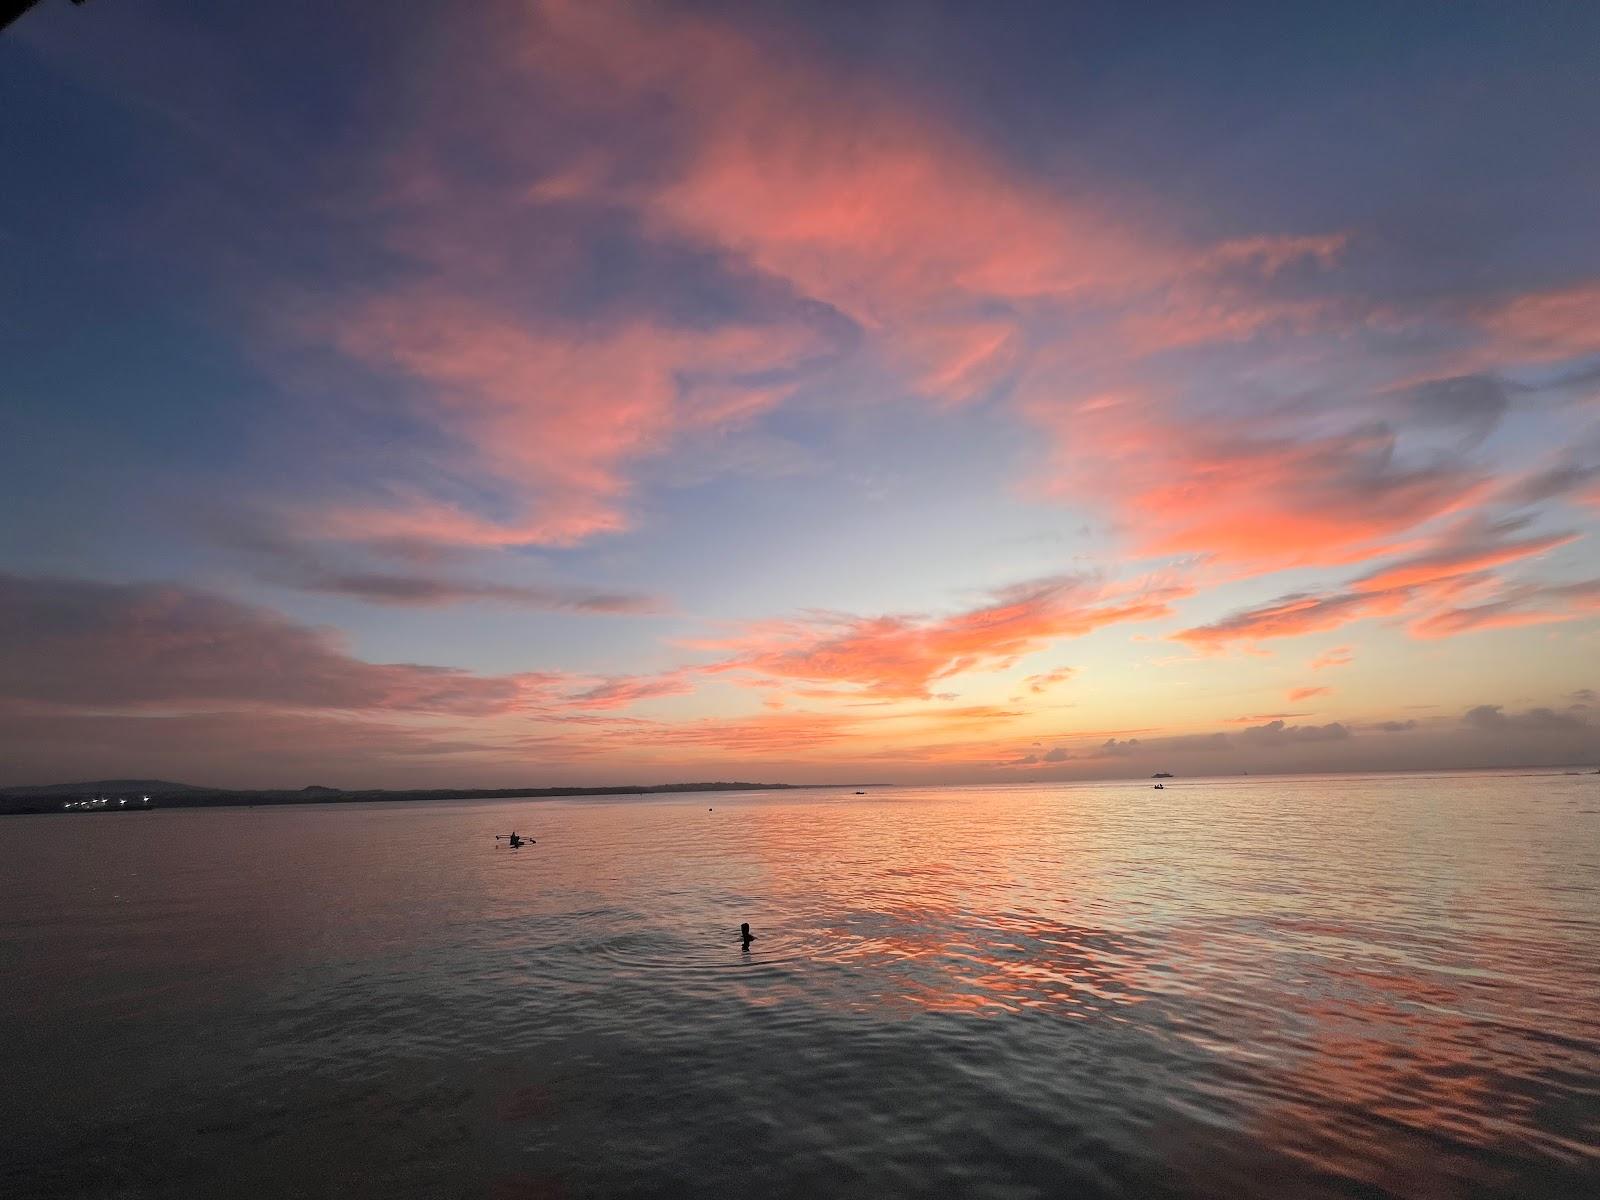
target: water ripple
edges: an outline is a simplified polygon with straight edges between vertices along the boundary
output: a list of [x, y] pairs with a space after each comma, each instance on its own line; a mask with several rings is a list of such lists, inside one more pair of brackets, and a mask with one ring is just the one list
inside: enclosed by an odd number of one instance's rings
[[[130, 823], [23, 817], [1, 824], [0, 961], [18, 986], [0, 990], [0, 1018], [14, 1034], [0, 1116], [12, 1140], [0, 1177], [6, 1195], [95, 1197], [713, 1195], [815, 1196], [1520, 1197], [1591, 1195], [1600, 1176], [1600, 868], [1591, 779], [1461, 777], [1196, 782], [1155, 794], [1140, 785], [906, 791], [853, 800], [823, 793], [638, 802], [455, 804], [154, 813]], [[514, 825], [540, 841], [519, 854], [493, 853], [492, 835]], [[742, 920], [759, 935], [747, 953], [736, 936]]]

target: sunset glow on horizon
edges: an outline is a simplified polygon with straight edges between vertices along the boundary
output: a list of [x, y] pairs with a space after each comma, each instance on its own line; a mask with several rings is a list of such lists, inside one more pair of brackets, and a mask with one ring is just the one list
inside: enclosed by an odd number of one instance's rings
[[1234, 24], [1197, 9], [1144, 18], [1063, 5], [763, 6], [594, 0], [212, 10], [132, 1], [40, 7], [0, 36], [8, 186], [0, 194], [5, 352], [0, 357], [0, 786], [119, 776], [245, 787], [488, 787], [739, 779], [794, 782], [1001, 782], [1135, 776], [1593, 764], [1600, 750], [1600, 249], [1595, 9], [1364, 5], [1327, 14], [1266, 6]]

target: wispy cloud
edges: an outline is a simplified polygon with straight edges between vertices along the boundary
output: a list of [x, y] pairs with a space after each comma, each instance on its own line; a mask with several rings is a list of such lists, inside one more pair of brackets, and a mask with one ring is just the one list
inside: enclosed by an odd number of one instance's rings
[[246, 552], [261, 581], [302, 591], [345, 597], [382, 605], [432, 608], [464, 603], [489, 602], [536, 610], [612, 615], [638, 615], [664, 612], [668, 606], [664, 600], [639, 594], [557, 583], [517, 584], [470, 578], [440, 571], [372, 569], [358, 550], [338, 544], [318, 543], [291, 536], [273, 527], [265, 518], [234, 515], [212, 523], [214, 535], [226, 546]]
[[1456, 461], [1408, 461], [1399, 453], [1397, 432], [1384, 424], [1373, 424], [1344, 433], [1304, 436], [1271, 433], [1270, 423], [1226, 416], [1184, 418], [1157, 395], [1113, 394], [1074, 404], [1036, 401], [1032, 415], [1053, 430], [1061, 441], [1061, 473], [1051, 484], [1057, 493], [1099, 506], [1113, 501], [1143, 553], [1203, 555], [1256, 570], [1302, 565], [1338, 565], [1385, 553], [1405, 532], [1444, 514], [1459, 510], [1482, 494], [1482, 475]]
[[160, 706], [264, 706], [288, 709], [485, 716], [513, 712], [552, 686], [553, 677], [534, 674], [487, 676], [449, 667], [369, 663], [349, 655], [333, 632], [297, 624], [273, 612], [193, 588], [171, 585], [98, 583], [67, 579], [0, 576], [0, 696], [100, 710]]
[[1035, 695], [1040, 695], [1051, 690], [1057, 685], [1070, 680], [1077, 672], [1073, 667], [1060, 667], [1048, 672], [1026, 676], [1022, 682], [1029, 692]]
[[[1261, 606], [1241, 610], [1212, 623], [1180, 631], [1173, 637], [1210, 653], [1234, 644], [1321, 632], [1373, 617], [1411, 615], [1410, 633], [1423, 638], [1442, 637], [1482, 629], [1557, 620], [1582, 613], [1587, 603], [1587, 584], [1548, 586], [1504, 584], [1490, 569], [1533, 557], [1577, 540], [1571, 532], [1520, 538], [1509, 537], [1522, 523], [1513, 521], [1490, 525], [1472, 521], [1455, 527], [1430, 549], [1397, 559], [1354, 580], [1346, 591], [1293, 594]], [[1488, 596], [1479, 603], [1461, 603], [1473, 596]], [[1535, 602], [1542, 599], [1550, 606], [1541, 611]], [[1338, 665], [1319, 659], [1315, 666]]]
[[1378, 592], [1430, 583], [1496, 567], [1544, 553], [1576, 541], [1580, 535], [1571, 531], [1520, 538], [1509, 538], [1504, 535], [1518, 525], [1512, 523], [1499, 525], [1474, 524], [1452, 533], [1436, 548], [1392, 562], [1354, 581], [1351, 587], [1360, 592]]
[[493, 741], [454, 727], [428, 726], [325, 711], [315, 713], [256, 709], [206, 712], [117, 712], [19, 708], [0, 701], [0, 751], [4, 756], [7, 783], [52, 782], [68, 773], [74, 778], [175, 778], [204, 785], [299, 788], [309, 781], [331, 786], [374, 787], [459, 786], [464, 774], [480, 776], [487, 764], [504, 772], [508, 783], [518, 779], [519, 760]]
[[1309, 668], [1314, 671], [1324, 670], [1346, 665], [1354, 661], [1354, 651], [1352, 647], [1342, 646], [1327, 650], [1312, 660], [1309, 664]]
[[[173, 478], [229, 442], [206, 480], [271, 521], [134, 557], [87, 532], [80, 563], [190, 563], [191, 577], [299, 592], [281, 603], [352, 616], [352, 639], [206, 587], [0, 576], [0, 698], [35, 732], [46, 708], [99, 747], [179, 746], [184, 725], [243, 756], [252, 717], [264, 746], [377, 758], [473, 756], [587, 765], [836, 760], [973, 769], [1131, 769], [1154, 754], [1228, 764], [1332, 762], [1355, 742], [1513, 745], [1529, 731], [1566, 731], [1567, 664], [1592, 640], [1600, 586], [1570, 577], [1600, 504], [1594, 411], [1600, 284], [1567, 224], [1530, 217], [1529, 195], [1583, 194], [1572, 185], [1516, 189], [1509, 220], [1473, 188], [1469, 238], [1453, 205], [1428, 203], [1422, 164], [1400, 191], [1355, 169], [1344, 195], [1264, 168], [1284, 146], [1259, 129], [1191, 158], [1241, 168], [1240, 192], [1105, 167], [1104, 122], [1087, 120], [1040, 152], [973, 88], [918, 88], [918, 52], [888, 64], [819, 35], [807, 7], [524, 0], [452, 10], [449, 23], [355, 56], [336, 135], [244, 110], [259, 63], [207, 61], [205, 78], [154, 78], [175, 52], [104, 54], [107, 73], [79, 92], [138, 98], [228, 169], [167, 144], [187, 199], [142, 226], [181, 279], [198, 263], [221, 278], [219, 311], [250, 314], [235, 348], [278, 388], [231, 440], [197, 435]], [[1550, 625], [1544, 710], [1486, 706], [1451, 730], [1357, 710], [1327, 725], [1300, 711], [1238, 715], [1247, 667], [1223, 654], [1361, 624], [1385, 623], [1384, 653], [1355, 642], [1293, 660], [1321, 672], [1361, 659], [1364, 685], [1441, 655], [1436, 639], [1516, 626]], [[1058, 668], [1061, 641], [1183, 616], [1142, 636], [1178, 639], [1148, 732], [1092, 711], [1122, 703], [1103, 671], [1146, 668], [1095, 639]], [[392, 643], [398, 627], [483, 663], [513, 640], [520, 662], [590, 660], [588, 668], [512, 673], [364, 660], [354, 646]], [[869, 460], [951, 501], [880, 522], [841, 480]], [[828, 564], [793, 602], [746, 551], [805, 529]], [[664, 647], [652, 622], [610, 622], [607, 646], [537, 644], [553, 613], [622, 616], [669, 612], [682, 619]], [[738, 586], [708, 588], [719, 614], [777, 615], [713, 626], [673, 607], [708, 558]], [[940, 607], [956, 560], [966, 582], [1042, 577]], [[42, 564], [74, 561], [54, 529], [24, 543]], [[855, 573], [837, 612], [822, 587], [842, 562]], [[1332, 689], [1278, 681], [1292, 709]], [[511, 608], [447, 627], [464, 605]], [[1096, 732], [1038, 727], [1080, 712]], [[780, 481], [800, 502], [769, 504]], [[1010, 537], [1004, 558], [973, 553]]]
[[689, 694], [696, 689], [691, 671], [679, 670], [652, 676], [620, 677], [609, 679], [592, 687], [562, 696], [562, 703], [581, 709], [613, 709], [625, 707], [644, 700]]
[[487, 513], [405, 490], [393, 491], [383, 503], [318, 512], [306, 520], [321, 535], [370, 542], [407, 539], [474, 546], [569, 545], [629, 526], [630, 466], [665, 450], [682, 431], [739, 424], [774, 404], [783, 393], [782, 376], [820, 346], [810, 331], [798, 326], [735, 325], [713, 330], [673, 329], [644, 323], [597, 329], [546, 321], [537, 324], [436, 287], [382, 297], [337, 318], [340, 348], [373, 366], [407, 376], [421, 386], [424, 404], [470, 456], [461, 465], [500, 483], [507, 492], [504, 513]]
[[1481, 322], [1505, 343], [1505, 352], [1533, 357], [1563, 358], [1600, 352], [1600, 282], [1586, 282], [1564, 287], [1523, 293], [1498, 306], [1485, 309], [1480, 316]]
[[1218, 651], [1233, 643], [1303, 635], [1337, 628], [1362, 618], [1400, 612], [1407, 598], [1401, 593], [1345, 593], [1321, 596], [1306, 594], [1289, 595], [1262, 606], [1241, 610], [1215, 622], [1183, 630], [1173, 635], [1175, 639], [1210, 652]]

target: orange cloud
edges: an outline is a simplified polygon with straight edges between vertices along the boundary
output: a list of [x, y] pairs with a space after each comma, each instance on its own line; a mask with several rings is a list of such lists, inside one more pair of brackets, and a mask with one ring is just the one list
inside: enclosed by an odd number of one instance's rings
[[1062, 667], [1046, 673], [1027, 676], [1022, 681], [1024, 686], [1033, 694], [1042, 694], [1056, 685], [1071, 679], [1077, 673], [1073, 667]]
[[1310, 714], [1303, 712], [1278, 712], [1280, 713], [1250, 714], [1226, 719], [1224, 723], [1232, 725], [1257, 725], [1269, 722], [1286, 720]]
[[1351, 586], [1357, 591], [1374, 592], [1426, 584], [1501, 565], [1524, 558], [1538, 555], [1577, 540], [1577, 533], [1559, 533], [1550, 535], [1500, 542], [1487, 541], [1478, 544], [1448, 545], [1431, 552], [1414, 556], [1375, 571], [1355, 581]]
[[[986, 745], [970, 741], [971, 735], [1002, 727], [1026, 714], [988, 704], [908, 712], [824, 712], [797, 710], [675, 721], [592, 715], [556, 718], [557, 726], [576, 726], [580, 735], [528, 735], [519, 742], [525, 749], [565, 760], [600, 759], [621, 754], [658, 756], [687, 750], [700, 757], [709, 752], [754, 760], [782, 757], [838, 763], [865, 760], [930, 761], [982, 764], [990, 755]], [[969, 740], [928, 742], [924, 738], [949, 738], [952, 734]]]
[[[1600, 580], [1559, 585], [1524, 585], [1505, 589], [1491, 576], [1471, 574], [1383, 591], [1285, 597], [1269, 605], [1237, 612], [1219, 621], [1178, 632], [1171, 636], [1206, 652], [1218, 652], [1230, 644], [1318, 632], [1369, 617], [1406, 613], [1417, 614], [1407, 627], [1412, 636], [1428, 639], [1453, 636], [1482, 630], [1548, 623], [1578, 618], [1600, 608]], [[1478, 604], [1460, 604], [1459, 600], [1486, 594], [1493, 597]], [[1454, 606], [1436, 607], [1448, 600], [1458, 601]]]
[[968, 671], [1003, 668], [1061, 638], [1081, 636], [1111, 623], [1152, 619], [1170, 614], [1169, 602], [1186, 592], [1170, 587], [1125, 594], [1107, 594], [1073, 578], [1053, 578], [1001, 589], [990, 604], [946, 618], [825, 616], [755, 625], [743, 636], [724, 642], [701, 643], [702, 647], [735, 652], [713, 669], [820, 684], [887, 699], [931, 699], [931, 683]]
[[[1490, 525], [1477, 521], [1460, 523], [1431, 548], [1390, 563], [1355, 580], [1346, 591], [1322, 594], [1294, 594], [1173, 635], [1175, 639], [1212, 653], [1228, 644], [1316, 633], [1375, 616], [1413, 615], [1410, 632], [1418, 637], [1441, 637], [1491, 627], [1563, 619], [1557, 613], [1586, 605], [1588, 583], [1548, 587], [1525, 585], [1508, 589], [1487, 569], [1534, 556], [1576, 540], [1577, 534], [1563, 533], [1507, 540], [1506, 535], [1526, 522], [1513, 520]], [[1339, 648], [1313, 661], [1311, 669], [1323, 669], [1350, 661], [1349, 648]], [[1541, 596], [1562, 602], [1551, 613], [1540, 616], [1529, 608], [1529, 600]]]
[[1319, 696], [1331, 694], [1333, 689], [1327, 686], [1300, 686], [1290, 689], [1286, 694], [1286, 698], [1289, 702], [1293, 703]]
[[862, 720], [839, 714], [808, 712], [779, 712], [740, 717], [707, 718], [671, 723], [654, 723], [616, 728], [603, 742], [640, 748], [663, 747], [721, 751], [744, 757], [761, 758], [776, 755], [804, 755], [831, 747], [859, 732]]
[[1372, 553], [1378, 540], [1393, 536], [1423, 521], [1463, 504], [1475, 484], [1453, 469], [1388, 470], [1393, 435], [1376, 432], [1307, 442], [1247, 443], [1215, 448], [1208, 457], [1191, 456], [1181, 481], [1153, 486], [1135, 499], [1135, 507], [1156, 530], [1147, 547], [1157, 553], [1200, 552], [1243, 561], [1265, 561], [1275, 566], [1346, 561]]
[[1062, 448], [1051, 490], [1089, 503], [1114, 503], [1140, 550], [1150, 554], [1200, 554], [1255, 568], [1344, 563], [1368, 558], [1415, 525], [1461, 508], [1481, 493], [1484, 481], [1466, 468], [1438, 464], [1407, 466], [1398, 458], [1396, 433], [1382, 426], [1317, 437], [1295, 437], [1232, 421], [1181, 420], [1154, 394], [1114, 393], [1063, 406], [1037, 393], [1028, 403], [1029, 416], [1055, 432]]
[[1353, 648], [1346, 646], [1331, 649], [1318, 656], [1309, 665], [1310, 669], [1314, 671], [1328, 669], [1349, 664], [1354, 658]]

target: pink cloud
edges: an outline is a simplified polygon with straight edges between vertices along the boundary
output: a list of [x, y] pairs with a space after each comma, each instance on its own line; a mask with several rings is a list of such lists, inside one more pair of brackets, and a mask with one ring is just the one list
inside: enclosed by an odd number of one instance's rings
[[1504, 353], [1547, 358], [1563, 358], [1600, 351], [1600, 282], [1591, 281], [1563, 288], [1525, 293], [1481, 314], [1481, 322], [1502, 341]]
[[656, 222], [722, 245], [875, 327], [953, 293], [1018, 296], [1071, 292], [1144, 274], [1166, 254], [1132, 233], [1110, 204], [1099, 198], [1071, 200], [1022, 177], [984, 149], [871, 78], [830, 70], [791, 44], [779, 52], [725, 25], [681, 12], [666, 16], [617, 3], [541, 3], [524, 53], [580, 110], [606, 112], [668, 96], [682, 153], [665, 178], [642, 185], [630, 180], [622, 162], [591, 163], [565, 186], [636, 203]]
[[1327, 686], [1300, 686], [1289, 689], [1285, 697], [1291, 704], [1315, 697], [1331, 694], [1333, 689]]
[[[1329, 269], [1350, 246], [1349, 234], [1253, 235], [1196, 246], [1115, 194], [1036, 179], [885, 84], [689, 10], [546, 0], [499, 29], [490, 54], [501, 86], [483, 98], [483, 137], [521, 179], [514, 198], [468, 195], [443, 167], [456, 147], [447, 133], [431, 129], [405, 157], [398, 196], [426, 198], [428, 212], [462, 215], [405, 231], [399, 246], [434, 268], [433, 283], [356, 306], [332, 323], [346, 353], [422, 383], [437, 421], [462, 444], [462, 469], [486, 470], [515, 492], [505, 510], [489, 514], [419, 491], [318, 516], [336, 536], [380, 540], [417, 538], [475, 545], [568, 544], [629, 527], [636, 464], [671, 448], [687, 428], [748, 420], [783, 400], [786, 388], [756, 379], [792, 369], [816, 353], [815, 335], [790, 323], [705, 331], [636, 318], [574, 328], [459, 298], [490, 293], [505, 212], [586, 208], [630, 213], [652, 237], [712, 247], [730, 261], [852, 319], [871, 355], [913, 392], [956, 403], [1017, 379], [1020, 411], [1059, 442], [1062, 470], [1051, 490], [1105, 506], [1143, 554], [1201, 554], [1252, 568], [1361, 560], [1419, 523], [1465, 505], [1483, 482], [1470, 468], [1403, 462], [1393, 432], [1373, 426], [1338, 432], [1184, 416], [1168, 398], [1111, 406], [1063, 395], [1062, 380], [1116, 372], [1153, 353], [1326, 321], [1321, 301], [1283, 297], [1268, 286], [1297, 271]], [[507, 86], [531, 110], [558, 114], [547, 137], [508, 117]], [[573, 147], [556, 133], [563, 124], [618, 133]], [[557, 274], [580, 260], [560, 247], [549, 255]], [[1039, 363], [1035, 325], [1055, 346]]]
[[[641, 460], [667, 451], [687, 430], [743, 423], [781, 401], [789, 385], [772, 382], [819, 354], [817, 335], [801, 318], [714, 327], [638, 313], [575, 323], [512, 305], [522, 281], [505, 278], [506, 241], [529, 238], [527, 217], [540, 209], [630, 212], [662, 242], [712, 245], [743, 269], [850, 316], [909, 385], [949, 399], [992, 384], [1017, 339], [1015, 322], [982, 314], [988, 298], [1121, 285], [1172, 254], [1129, 230], [1102, 199], [1072, 201], [1027, 179], [871, 79], [842, 75], [791, 51], [779, 54], [713, 19], [613, 3], [533, 3], [483, 47], [502, 87], [470, 100], [479, 121], [425, 123], [392, 161], [393, 190], [380, 205], [390, 249], [415, 260], [427, 281], [358, 301], [316, 306], [301, 328], [358, 361], [413, 381], [423, 409], [454, 442], [456, 459], [439, 464], [448, 475], [485, 474], [509, 493], [491, 512], [421, 487], [307, 516], [307, 527], [334, 538], [490, 546], [569, 545], [630, 527], [634, 469]], [[524, 183], [511, 194], [450, 169], [463, 135]], [[555, 278], [584, 269], [582, 250], [553, 241], [540, 268]], [[609, 126], [617, 136], [563, 151], [562, 123]], [[504, 118], [519, 102], [551, 123], [550, 130]], [[646, 148], [635, 130], [646, 123], [656, 134]]]
[[[467, 127], [515, 182], [486, 199], [451, 177], [455, 127], [427, 131], [406, 153], [393, 200], [447, 215], [397, 233], [397, 246], [433, 271], [429, 284], [352, 306], [332, 322], [337, 344], [350, 356], [418, 382], [434, 419], [460, 446], [454, 474], [487, 471], [510, 495], [491, 513], [420, 488], [318, 514], [335, 536], [381, 540], [417, 538], [474, 545], [571, 544], [632, 525], [637, 465], [678, 445], [687, 430], [750, 421], [786, 399], [793, 376], [819, 353], [817, 334], [796, 320], [712, 330], [633, 313], [581, 322], [529, 317], [509, 304], [459, 299], [517, 292], [498, 266], [508, 216], [585, 210], [625, 215], [644, 236], [701, 250], [806, 303], [849, 318], [863, 361], [905, 390], [948, 405], [1003, 390], [1017, 412], [1058, 447], [1048, 492], [1103, 510], [1138, 554], [1206, 556], [1238, 572], [1359, 562], [1396, 550], [1417, 527], [1480, 500], [1492, 482], [1472, 465], [1414, 454], [1395, 426], [1284, 406], [1247, 417], [1192, 409], [1184, 383], [1163, 391], [1153, 359], [1172, 350], [1359, 325], [1371, 315], [1358, 301], [1319, 297], [1287, 285], [1335, 267], [1356, 243], [1349, 233], [1251, 234], [1208, 246], [1179, 235], [1181, 220], [1138, 198], [1033, 175], [877, 78], [832, 68], [800, 42], [743, 31], [693, 9], [550, 0], [523, 8], [482, 48], [494, 75]], [[1578, 347], [1593, 288], [1521, 298], [1477, 320], [1520, 342]], [[552, 279], [580, 271], [584, 255], [563, 244], [546, 255]], [[1112, 396], [1094, 380], [1114, 378], [1127, 394]]]
[[[609, 8], [576, 16], [561, 6], [549, 24], [608, 63], [623, 55], [631, 70], [601, 77], [608, 88], [669, 89], [693, 116], [692, 148], [675, 180], [642, 203], [655, 219], [726, 246], [851, 315], [902, 359], [917, 385], [957, 399], [1017, 368], [1017, 319], [996, 320], [963, 298], [1058, 303], [1091, 295], [1114, 310], [1134, 306], [1124, 324], [1123, 356], [1241, 336], [1298, 311], [1291, 303], [1266, 300], [1257, 286], [1298, 262], [1328, 266], [1349, 243], [1346, 234], [1248, 237], [1197, 250], [1118, 216], [1115, 198], [1043, 189], [872, 83], [836, 78], [795, 57], [778, 63], [727, 31], [695, 23], [640, 26]], [[1120, 425], [1033, 401], [1028, 414], [1054, 431], [1074, 468], [1103, 461], [1106, 473], [1087, 472], [1080, 494], [1115, 501], [1146, 553], [1206, 553], [1241, 561], [1352, 561], [1372, 551], [1374, 543], [1464, 503], [1480, 482], [1469, 471], [1397, 465], [1393, 437], [1380, 429], [1309, 439], [1265, 438], [1248, 428], [1200, 430], [1155, 407]], [[1079, 346], [1058, 315], [1057, 336]]]
[[1062, 449], [1052, 491], [1084, 502], [1115, 505], [1137, 547], [1146, 554], [1198, 554], [1257, 569], [1348, 563], [1368, 558], [1420, 523], [1462, 508], [1482, 492], [1482, 478], [1464, 467], [1436, 464], [1408, 466], [1398, 457], [1395, 432], [1378, 425], [1341, 434], [1302, 437], [1272, 433], [1269, 426], [1235, 421], [1177, 420], [1170, 406], [1149, 395], [1119, 392], [1064, 406], [1039, 397], [1030, 402], [1031, 416], [1056, 432]]
[[516, 485], [520, 509], [504, 517], [488, 517], [419, 493], [394, 495], [388, 505], [339, 509], [307, 517], [306, 531], [319, 536], [371, 541], [410, 540], [479, 546], [568, 545], [628, 526], [629, 466], [664, 450], [684, 431], [737, 424], [777, 402], [781, 392], [775, 387], [737, 384], [790, 365], [817, 347], [811, 333], [798, 327], [726, 327], [715, 331], [667, 330], [645, 324], [602, 329], [529, 325], [510, 314], [445, 292], [422, 290], [379, 298], [339, 317], [335, 332], [341, 349], [367, 363], [408, 376], [424, 387], [426, 404], [436, 419], [464, 443], [469, 467]]

